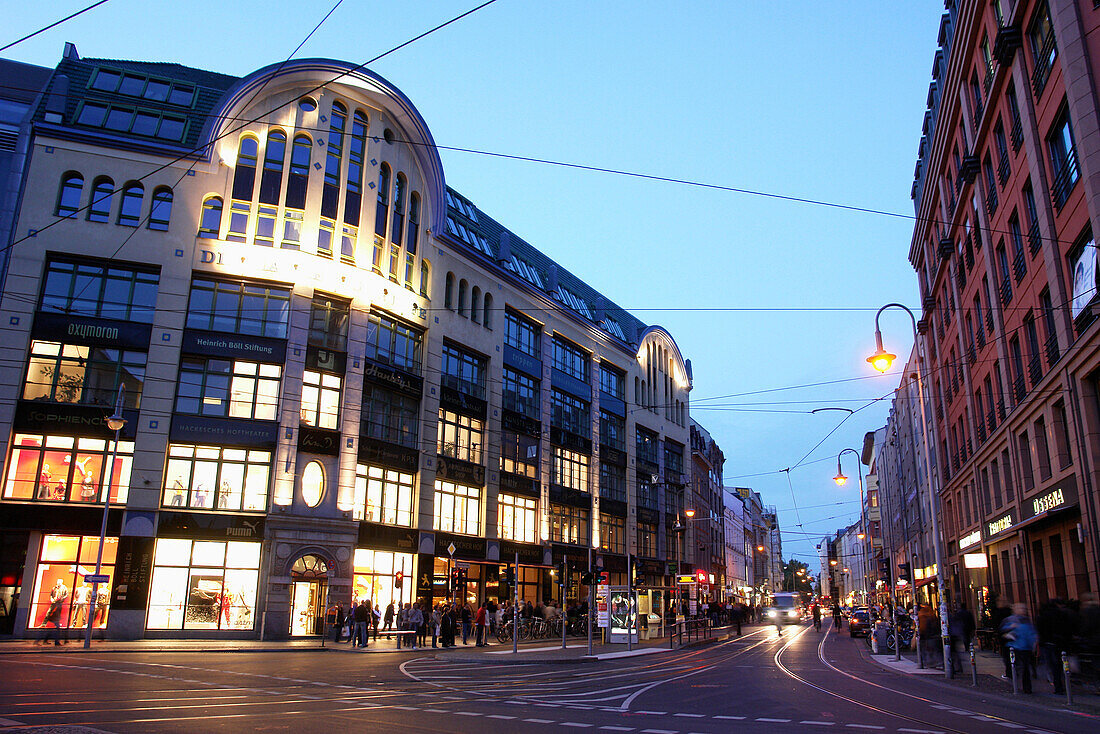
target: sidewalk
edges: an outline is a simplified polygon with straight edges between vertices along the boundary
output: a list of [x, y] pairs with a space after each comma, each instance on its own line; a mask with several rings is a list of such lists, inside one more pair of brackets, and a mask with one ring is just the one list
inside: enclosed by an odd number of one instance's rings
[[[92, 640], [91, 647], [85, 651], [82, 638], [71, 640], [59, 647], [51, 643], [44, 645], [34, 640], [0, 640], [0, 654], [37, 654], [48, 655], [84, 653], [221, 653], [318, 652], [323, 651], [350, 654], [433, 654], [465, 662], [491, 662], [496, 664], [542, 662], [578, 662], [629, 656], [648, 655], [671, 651], [668, 637], [636, 642], [629, 651], [626, 643], [600, 644], [598, 635], [593, 642], [593, 658], [587, 658], [587, 638], [568, 637], [566, 649], [562, 650], [560, 638], [519, 641], [518, 653], [512, 654], [512, 642], [498, 643], [494, 635], [490, 646], [477, 648], [472, 637], [469, 644], [447, 648], [426, 646], [397, 649], [395, 640], [388, 638], [374, 640], [365, 648], [354, 647], [346, 642], [334, 643], [330, 637], [325, 640], [323, 648], [319, 638], [277, 641], [243, 640], [225, 640], [147, 639], [131, 641]], [[715, 628], [712, 638], [686, 647], [729, 639], [728, 628]], [[745, 634], [754, 628], [746, 626]]]
[[1019, 693], [1013, 696], [1011, 679], [1004, 676], [1004, 667], [1000, 654], [982, 650], [975, 650], [975, 667], [977, 671], [977, 686], [972, 685], [974, 679], [968, 655], [963, 655], [963, 671], [947, 681], [937, 658], [935, 667], [928, 665], [922, 669], [918, 664], [916, 651], [903, 649], [900, 661], [895, 662], [893, 653], [873, 655], [867, 647], [867, 657], [882, 666], [902, 673], [921, 676], [923, 681], [930, 681], [960, 689], [1005, 697], [1016, 703], [1022, 703], [1048, 708], [1055, 708], [1100, 714], [1100, 692], [1095, 681], [1083, 681], [1075, 676], [1072, 682], [1073, 705], [1067, 705], [1065, 694], [1055, 695], [1045, 668], [1040, 666], [1037, 675], [1032, 676], [1032, 694]]

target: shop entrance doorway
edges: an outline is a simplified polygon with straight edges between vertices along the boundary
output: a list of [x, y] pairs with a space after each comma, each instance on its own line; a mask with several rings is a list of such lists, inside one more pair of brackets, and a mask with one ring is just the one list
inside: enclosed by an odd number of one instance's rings
[[300, 557], [291, 568], [291, 601], [290, 636], [310, 636], [323, 634], [323, 616], [327, 586], [327, 563], [318, 556], [310, 554]]

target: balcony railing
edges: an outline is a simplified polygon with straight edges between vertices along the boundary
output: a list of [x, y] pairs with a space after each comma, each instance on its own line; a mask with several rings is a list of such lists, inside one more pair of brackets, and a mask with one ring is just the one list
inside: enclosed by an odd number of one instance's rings
[[1002, 187], [1006, 184], [1011, 170], [1009, 160], [1007, 154], [1003, 154], [1000, 158], [998, 166], [998, 180]]
[[1013, 125], [1010, 131], [1010, 141], [1014, 153], [1017, 153], [1022, 145], [1023, 141], [1022, 121], [1018, 114], [1014, 114], [1013, 117], [1014, 120]]
[[980, 421], [977, 424], [977, 429], [978, 443], [980, 447], [985, 442], [986, 438], [986, 430], [984, 422]]
[[1042, 239], [1037, 221], [1032, 221], [1028, 231], [1028, 236], [1029, 250], [1031, 255], [1034, 256], [1038, 253], [1042, 245]]
[[1006, 405], [1003, 396], [997, 400], [997, 412], [999, 420], [1003, 421], [1006, 416]]
[[1036, 102], [1040, 99], [1049, 77], [1051, 70], [1051, 62], [1055, 54], [1055, 37], [1052, 28], [1044, 40], [1043, 48], [1036, 54], [1035, 65], [1032, 76], [1032, 85]]
[[1000, 300], [1003, 307], [1007, 307], [1012, 301], [1012, 288], [1011, 283], [1006, 277], [1001, 283], [999, 289]]
[[986, 205], [987, 212], [990, 217], [994, 216], [999, 204], [998, 198], [996, 190], [993, 186], [990, 186], [987, 192]]
[[966, 355], [968, 363], [972, 365], [976, 362], [976, 354], [973, 344], [967, 347]]
[[1013, 391], [1013, 395], [1017, 404], [1022, 401], [1026, 393], [1026, 384], [1023, 375], [1018, 375], [1013, 381], [1012, 385]]
[[979, 322], [978, 327], [976, 334], [976, 339], [977, 345], [979, 350], [984, 348], [986, 342], [985, 338], [985, 334], [980, 323]]
[[1017, 285], [1021, 282], [1027, 271], [1026, 261], [1023, 253], [1022, 248], [1016, 251], [1013, 262], [1013, 271]]
[[1045, 345], [1045, 349], [1047, 358], [1048, 366], [1053, 367], [1060, 357], [1058, 343], [1056, 334], [1052, 333], [1047, 339]]
[[995, 413], [993, 409], [990, 409], [987, 414], [986, 419], [990, 435], [995, 431], [997, 425]]
[[993, 317], [992, 308], [989, 308], [986, 313], [986, 328], [990, 335], [992, 335], [994, 331], [994, 321]]
[[975, 100], [973, 114], [973, 123], [976, 130], [980, 128], [984, 110], [983, 104], [981, 100]]
[[1078, 166], [1074, 149], [1070, 148], [1060, 166], [1051, 185], [1051, 196], [1053, 205], [1059, 210], [1064, 206], [1079, 176]]
[[1028, 371], [1032, 384], [1038, 384], [1042, 377], [1042, 367], [1041, 360], [1038, 354], [1036, 354], [1029, 359]]

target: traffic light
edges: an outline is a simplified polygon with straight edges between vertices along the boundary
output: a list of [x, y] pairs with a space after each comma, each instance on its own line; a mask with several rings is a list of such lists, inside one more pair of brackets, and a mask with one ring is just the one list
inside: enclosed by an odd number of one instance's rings
[[581, 574], [580, 580], [582, 584], [587, 586], [592, 584], [594, 579], [594, 574], [590, 571], [586, 571]]
[[911, 563], [901, 563], [897, 565], [900, 570], [899, 578], [904, 579], [907, 583], [912, 583]]
[[890, 579], [890, 559], [887, 557], [879, 560], [879, 579], [885, 583], [889, 583]]
[[501, 566], [501, 577], [504, 581], [504, 583], [510, 586], [514, 585], [516, 578], [515, 570], [511, 564], [506, 564]]
[[404, 576], [404, 573], [401, 571], [397, 571], [394, 575], [394, 587], [398, 589], [402, 588]]

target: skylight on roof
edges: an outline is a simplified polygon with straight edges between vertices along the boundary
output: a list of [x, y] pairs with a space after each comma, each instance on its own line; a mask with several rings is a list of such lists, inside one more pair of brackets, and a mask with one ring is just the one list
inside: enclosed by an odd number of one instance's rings
[[545, 286], [539, 273], [530, 265], [516, 256], [512, 255], [510, 261], [504, 266], [525, 280], [541, 290], [545, 290]]
[[606, 317], [604, 320], [600, 322], [600, 326], [609, 333], [617, 337], [622, 341], [626, 341], [624, 333], [618, 323]]
[[555, 295], [558, 300], [573, 310], [585, 316], [589, 319], [593, 319], [593, 316], [586, 303], [577, 296], [560, 285]]

